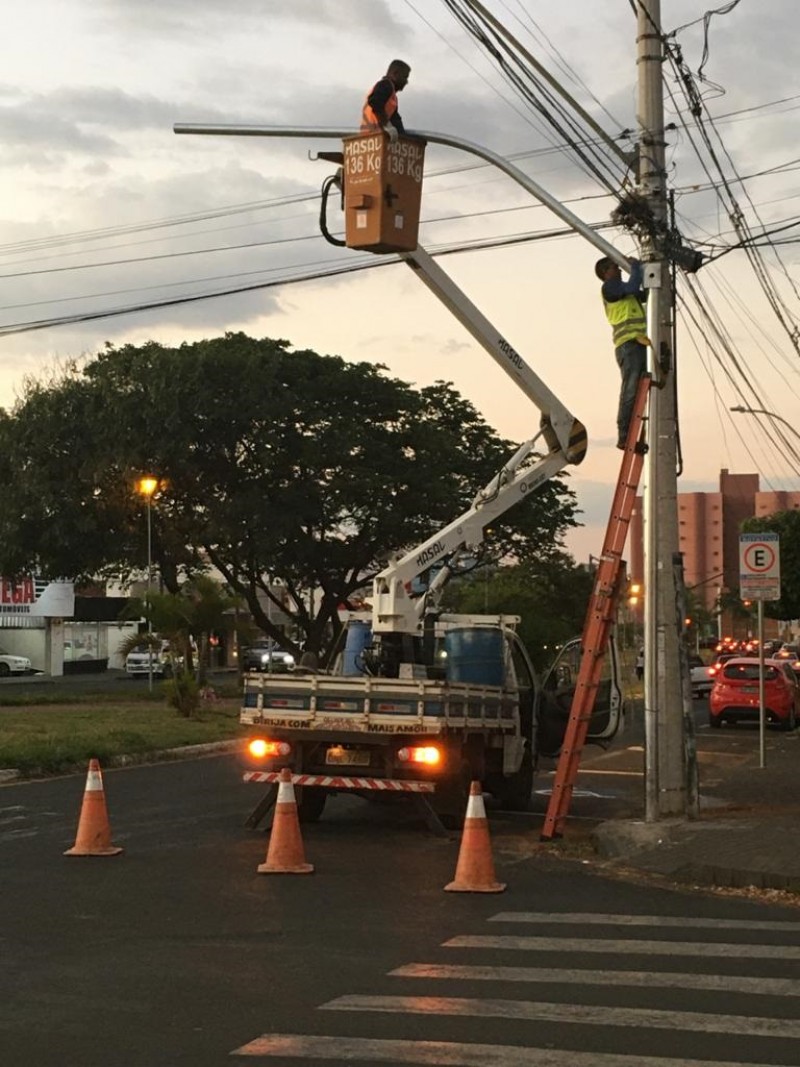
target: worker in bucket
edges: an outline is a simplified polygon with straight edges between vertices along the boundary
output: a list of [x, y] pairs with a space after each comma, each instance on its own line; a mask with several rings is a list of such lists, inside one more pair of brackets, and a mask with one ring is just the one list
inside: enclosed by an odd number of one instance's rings
[[639, 380], [647, 371], [647, 347], [650, 343], [646, 333], [646, 318], [645, 305], [647, 294], [643, 287], [643, 268], [639, 259], [631, 258], [631, 266], [628, 281], [623, 280], [619, 266], [610, 257], [602, 257], [595, 265], [595, 274], [602, 281], [601, 294], [607, 318], [612, 327], [616, 358], [621, 374], [621, 386], [617, 418], [618, 438], [616, 447], [624, 450]]
[[367, 95], [362, 111], [361, 132], [369, 132], [381, 129], [388, 135], [392, 143], [396, 142], [400, 134], [404, 133], [404, 126], [398, 110], [397, 94], [407, 85], [411, 67], [403, 60], [395, 59], [390, 63], [386, 75], [375, 84]]

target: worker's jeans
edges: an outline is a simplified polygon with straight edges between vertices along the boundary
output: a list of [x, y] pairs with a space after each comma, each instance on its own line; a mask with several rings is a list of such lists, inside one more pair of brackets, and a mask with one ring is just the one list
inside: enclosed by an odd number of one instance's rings
[[635, 340], [628, 340], [615, 349], [616, 358], [621, 374], [621, 385], [617, 418], [618, 434], [618, 446], [624, 446], [626, 440], [639, 379], [647, 372], [647, 351], [645, 346]]

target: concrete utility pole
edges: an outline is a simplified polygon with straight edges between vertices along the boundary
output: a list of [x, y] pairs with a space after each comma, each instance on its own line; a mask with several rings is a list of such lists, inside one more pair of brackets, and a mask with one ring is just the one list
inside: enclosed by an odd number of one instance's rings
[[[678, 551], [676, 426], [677, 420], [671, 322], [671, 278], [663, 249], [650, 240], [644, 241], [645, 283], [648, 288], [648, 334], [651, 340], [654, 377], [663, 387], [650, 390], [649, 451], [645, 465], [644, 530], [645, 766], [645, 814], [648, 821], [687, 814], [687, 782], [684, 746], [679, 638], [676, 625], [676, 592], [672, 555]], [[660, 0], [637, 0], [638, 120], [640, 131], [639, 191], [646, 199], [659, 230], [667, 220], [663, 91], [664, 49], [661, 32]]]

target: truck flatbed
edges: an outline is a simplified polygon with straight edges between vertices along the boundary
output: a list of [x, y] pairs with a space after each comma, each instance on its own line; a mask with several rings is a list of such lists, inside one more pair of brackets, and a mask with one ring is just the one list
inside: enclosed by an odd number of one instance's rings
[[245, 675], [243, 705], [240, 717], [241, 724], [313, 731], [340, 730], [358, 733], [435, 735], [457, 730], [515, 731], [519, 727], [519, 698], [517, 689], [422, 679], [395, 679], [365, 676], [348, 677], [323, 675], [292, 676], [255, 674]]

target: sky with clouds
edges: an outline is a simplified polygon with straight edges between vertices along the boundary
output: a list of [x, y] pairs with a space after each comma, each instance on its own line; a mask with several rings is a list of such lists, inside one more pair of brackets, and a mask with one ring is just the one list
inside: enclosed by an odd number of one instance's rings
[[[538, 122], [440, 0], [172, 0], [30, 0], [7, 9], [0, 57], [0, 406], [12, 406], [27, 376], [43, 376], [66, 359], [94, 354], [104, 343], [187, 342], [229, 330], [288, 339], [294, 346], [385, 364], [391, 374], [422, 386], [440, 378], [452, 382], [501, 434], [520, 441], [535, 434], [539, 414], [403, 264], [286, 285], [288, 276], [360, 263], [359, 254], [329, 246], [318, 233], [319, 187], [332, 168], [312, 157], [332, 141], [175, 136], [174, 122], [356, 128], [363, 95], [396, 55], [413, 67], [399, 104], [406, 126], [460, 136], [508, 157], [588, 223], [606, 223], [614, 202]], [[589, 430], [589, 455], [570, 475], [587, 525], [568, 540], [579, 560], [598, 553], [618, 463], [614, 443], [618, 374], [593, 272], [597, 251], [580, 236], [572, 235], [442, 258], [439, 262]], [[785, 318], [782, 328], [742, 250], [732, 251], [697, 275], [705, 302], [732, 337], [732, 355], [681, 326], [678, 363], [684, 491], [715, 488], [719, 469], [760, 472], [763, 488], [796, 488], [800, 465], [781, 454], [757, 419], [727, 411], [742, 400], [730, 361], [735, 356], [768, 410], [800, 428], [799, 354], [788, 336], [800, 310], [797, 245], [785, 244], [763, 257]], [[662, 20], [692, 72], [702, 67], [701, 93], [715, 122], [716, 150], [729, 175], [747, 177], [731, 187], [752, 228], [794, 222], [798, 203], [796, 0], [745, 0], [703, 22], [710, 0], [662, 0]], [[614, 137], [636, 125], [636, 25], [630, 1], [546, 3], [535, 0], [484, 0], [485, 4]], [[455, 150], [428, 146], [421, 240], [427, 248], [559, 228], [561, 223], [508, 178]], [[667, 70], [668, 163], [681, 229], [691, 240], [735, 244], [727, 217], [675, 108], [687, 107], [671, 72]], [[32, 330], [29, 325], [282, 280], [250, 292]], [[636, 251], [630, 236], [611, 229], [603, 234], [626, 254]]]

